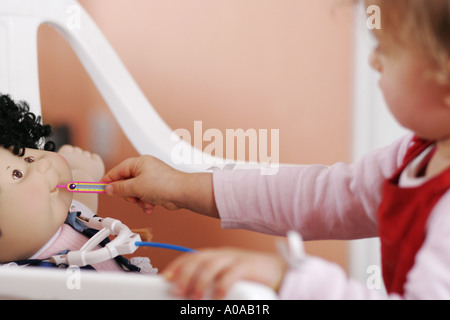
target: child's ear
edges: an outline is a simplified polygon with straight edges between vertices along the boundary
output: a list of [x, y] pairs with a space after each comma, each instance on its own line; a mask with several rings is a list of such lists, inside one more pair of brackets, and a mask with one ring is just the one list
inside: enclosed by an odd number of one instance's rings
[[[447, 90], [446, 95], [444, 97], [444, 102], [447, 107], [450, 108], [450, 80], [448, 75], [447, 78], [447, 82], [446, 80]], [[447, 63], [447, 73], [450, 74], [450, 58]]]
[[444, 98], [444, 102], [446, 106], [446, 107], [450, 108], [450, 88], [449, 91]]

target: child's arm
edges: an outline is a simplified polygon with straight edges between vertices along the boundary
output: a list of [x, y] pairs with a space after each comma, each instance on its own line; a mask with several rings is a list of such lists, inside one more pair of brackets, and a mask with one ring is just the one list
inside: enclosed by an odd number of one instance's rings
[[161, 205], [172, 210], [184, 208], [206, 215], [217, 218], [219, 217], [214, 198], [212, 176], [212, 174], [206, 173], [183, 173], [172, 168], [163, 162], [151, 156], [143, 156], [135, 158], [127, 159], [107, 173], [103, 178], [102, 181], [110, 183], [106, 190], [109, 195], [114, 195], [121, 196], [129, 201], [137, 204], [142, 207], [145, 212], [150, 213], [155, 205]]
[[147, 212], [151, 212], [154, 205], [162, 205], [169, 209], [186, 208], [196, 212], [215, 217], [220, 217], [223, 228], [238, 228], [284, 236], [288, 230], [297, 230], [305, 240], [342, 239], [351, 239], [377, 236], [378, 230], [376, 215], [383, 183], [401, 165], [405, 153], [412, 139], [412, 135], [407, 135], [387, 147], [373, 151], [353, 164], [338, 163], [332, 166], [315, 165], [280, 167], [275, 175], [266, 175], [257, 170], [219, 170], [212, 175], [203, 173], [191, 174], [179, 172], [155, 158], [147, 156], [126, 160], [110, 171], [102, 180], [112, 183], [107, 190], [108, 194], [121, 196], [139, 205]]
[[[57, 152], [62, 155], [68, 162], [72, 170], [73, 181], [97, 182], [101, 178], [105, 171], [103, 162], [100, 156], [70, 145], [65, 145]], [[95, 213], [97, 212], [98, 204], [98, 195], [89, 193], [74, 193], [74, 199], [79, 201], [91, 209]]]

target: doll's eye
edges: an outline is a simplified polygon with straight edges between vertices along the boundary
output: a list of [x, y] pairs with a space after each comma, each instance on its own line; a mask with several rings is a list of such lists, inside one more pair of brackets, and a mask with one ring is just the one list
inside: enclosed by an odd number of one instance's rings
[[19, 171], [21, 170], [14, 169], [12, 173], [13, 179], [21, 179], [23, 176], [23, 172]]
[[24, 158], [24, 161], [28, 163], [33, 163], [35, 160], [35, 158], [31, 156]]

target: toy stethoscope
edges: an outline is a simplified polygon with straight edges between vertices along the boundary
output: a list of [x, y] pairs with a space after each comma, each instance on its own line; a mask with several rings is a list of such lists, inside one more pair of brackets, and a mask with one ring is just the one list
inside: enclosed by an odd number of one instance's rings
[[[65, 254], [52, 256], [50, 260], [57, 265], [63, 264], [74, 265], [81, 267], [102, 262], [116, 257], [120, 255], [131, 254], [135, 252], [138, 247], [155, 247], [180, 251], [185, 252], [194, 252], [194, 250], [180, 246], [162, 243], [152, 242], [142, 242], [139, 234], [132, 232], [127, 226], [117, 219], [109, 218], [93, 217], [89, 219], [78, 217], [76, 218], [89, 227], [99, 231], [92, 237], [77, 251], [70, 251]], [[70, 182], [66, 185], [58, 185], [58, 187], [65, 188], [70, 192], [93, 193], [104, 193], [107, 183], [87, 182]], [[115, 236], [115, 238], [99, 249], [95, 249], [98, 245], [110, 235]]]
[[[99, 231], [83, 245], [81, 249], [76, 251], [70, 251], [65, 254], [52, 256], [50, 260], [57, 265], [64, 264], [82, 267], [112, 259], [120, 255], [133, 253], [141, 246], [162, 248], [187, 252], [195, 252], [195, 250], [180, 246], [162, 243], [150, 242], [142, 242], [139, 234], [133, 232], [124, 224], [116, 219], [95, 217], [91, 218], [77, 217], [77, 219], [88, 227], [93, 228]], [[300, 265], [306, 257], [301, 236], [297, 232], [291, 231], [287, 233], [287, 243], [283, 242], [278, 243], [279, 251], [286, 261], [293, 267]], [[66, 185], [59, 185], [58, 187], [65, 188], [71, 192], [94, 193], [104, 193], [107, 183], [81, 182], [71, 182]], [[110, 235], [117, 236], [112, 240], [103, 247], [95, 249], [100, 243]]]

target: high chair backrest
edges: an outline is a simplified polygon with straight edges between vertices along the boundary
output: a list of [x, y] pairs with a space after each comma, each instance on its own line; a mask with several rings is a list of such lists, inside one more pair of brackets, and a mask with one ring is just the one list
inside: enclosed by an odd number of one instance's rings
[[[16, 100], [24, 100], [29, 103], [34, 113], [41, 115], [38, 69], [37, 34], [39, 26], [44, 23], [49, 24], [59, 31], [70, 44], [105, 100], [126, 135], [140, 154], [151, 154], [174, 166], [186, 171], [203, 171], [213, 164], [211, 158], [203, 164], [174, 163], [171, 154], [176, 146], [176, 151], [181, 152], [180, 141], [173, 138], [172, 130], [167, 126], [147, 100], [101, 32], [84, 10], [75, 0], [0, 0], [0, 92], [9, 94]], [[169, 290], [170, 285], [163, 277], [157, 276], [142, 277], [138, 275], [101, 273], [83, 273], [82, 286], [74, 290], [71, 286], [72, 276], [81, 278], [78, 272], [72, 275], [63, 270], [51, 270], [44, 268], [23, 268], [3, 266], [0, 270], [0, 298], [53, 299], [174, 299]], [[276, 299], [275, 293], [269, 288], [250, 283], [239, 283], [229, 292], [230, 299]], [[205, 160], [209, 157], [185, 142], [183, 148], [197, 158]]]
[[[16, 100], [24, 100], [29, 103], [34, 113], [41, 114], [38, 69], [37, 32], [40, 25], [44, 23], [52, 26], [59, 31], [72, 47], [117, 120], [126, 136], [140, 154], [151, 154], [183, 171], [204, 171], [215, 161], [190, 145], [178, 139], [148, 101], [102, 33], [80, 4], [73, 0], [0, 0], [0, 93], [9, 94]], [[179, 154], [184, 147], [186, 153], [197, 154], [196, 159], [204, 159], [206, 163], [174, 163], [172, 153], [175, 149]]]

